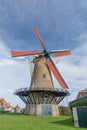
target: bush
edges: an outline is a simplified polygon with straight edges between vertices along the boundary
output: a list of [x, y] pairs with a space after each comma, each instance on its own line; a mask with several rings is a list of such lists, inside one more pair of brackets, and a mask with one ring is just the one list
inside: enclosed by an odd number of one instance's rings
[[59, 106], [59, 112], [60, 116], [70, 116], [71, 114], [70, 108], [68, 107], [63, 106]]

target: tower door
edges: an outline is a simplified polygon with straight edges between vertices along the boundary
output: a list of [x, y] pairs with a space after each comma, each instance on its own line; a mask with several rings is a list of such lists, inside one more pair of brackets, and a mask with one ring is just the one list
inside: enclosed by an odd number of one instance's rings
[[50, 105], [42, 105], [42, 115], [45, 116], [52, 116], [52, 106]]

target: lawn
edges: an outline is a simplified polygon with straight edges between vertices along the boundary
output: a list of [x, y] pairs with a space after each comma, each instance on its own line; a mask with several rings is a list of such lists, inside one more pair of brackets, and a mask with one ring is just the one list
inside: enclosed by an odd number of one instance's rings
[[72, 130], [87, 130], [87, 128], [74, 128], [72, 124], [72, 118], [70, 117], [61, 117], [63, 116], [57, 117], [44, 117], [28, 116], [20, 115], [4, 114], [0, 114], [0, 130], [69, 130], [67, 129]]

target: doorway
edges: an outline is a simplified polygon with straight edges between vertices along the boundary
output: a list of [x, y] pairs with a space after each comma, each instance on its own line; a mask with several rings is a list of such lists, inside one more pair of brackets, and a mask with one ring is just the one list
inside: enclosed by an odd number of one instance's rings
[[42, 115], [45, 116], [52, 116], [52, 106], [50, 105], [42, 105]]

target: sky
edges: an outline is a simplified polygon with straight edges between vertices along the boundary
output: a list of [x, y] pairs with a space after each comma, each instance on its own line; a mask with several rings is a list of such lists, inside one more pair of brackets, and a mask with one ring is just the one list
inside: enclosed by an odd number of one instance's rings
[[[40, 32], [42, 38], [48, 50], [48, 51], [55, 50], [70, 49], [70, 50], [72, 54], [70, 56], [66, 56], [58, 58], [52, 58], [55, 64], [69, 87], [69, 91], [71, 95], [68, 97], [68, 101], [72, 101], [72, 100], [76, 99], [77, 93], [81, 90], [87, 88], [87, 0], [43, 0], [45, 1], [37, 0], [0, 0], [0, 97], [4, 98], [13, 105], [18, 105], [24, 107], [25, 105], [21, 100], [20, 98], [15, 95], [14, 94], [15, 90], [21, 88], [29, 87], [31, 79], [30, 76], [29, 65], [29, 61], [34, 57], [12, 58], [11, 55], [11, 50], [24, 51], [38, 50], [42, 51], [43, 49], [33, 30], [33, 26], [37, 26]], [[57, 82], [53, 76], [53, 79], [55, 88], [59, 86]]]

